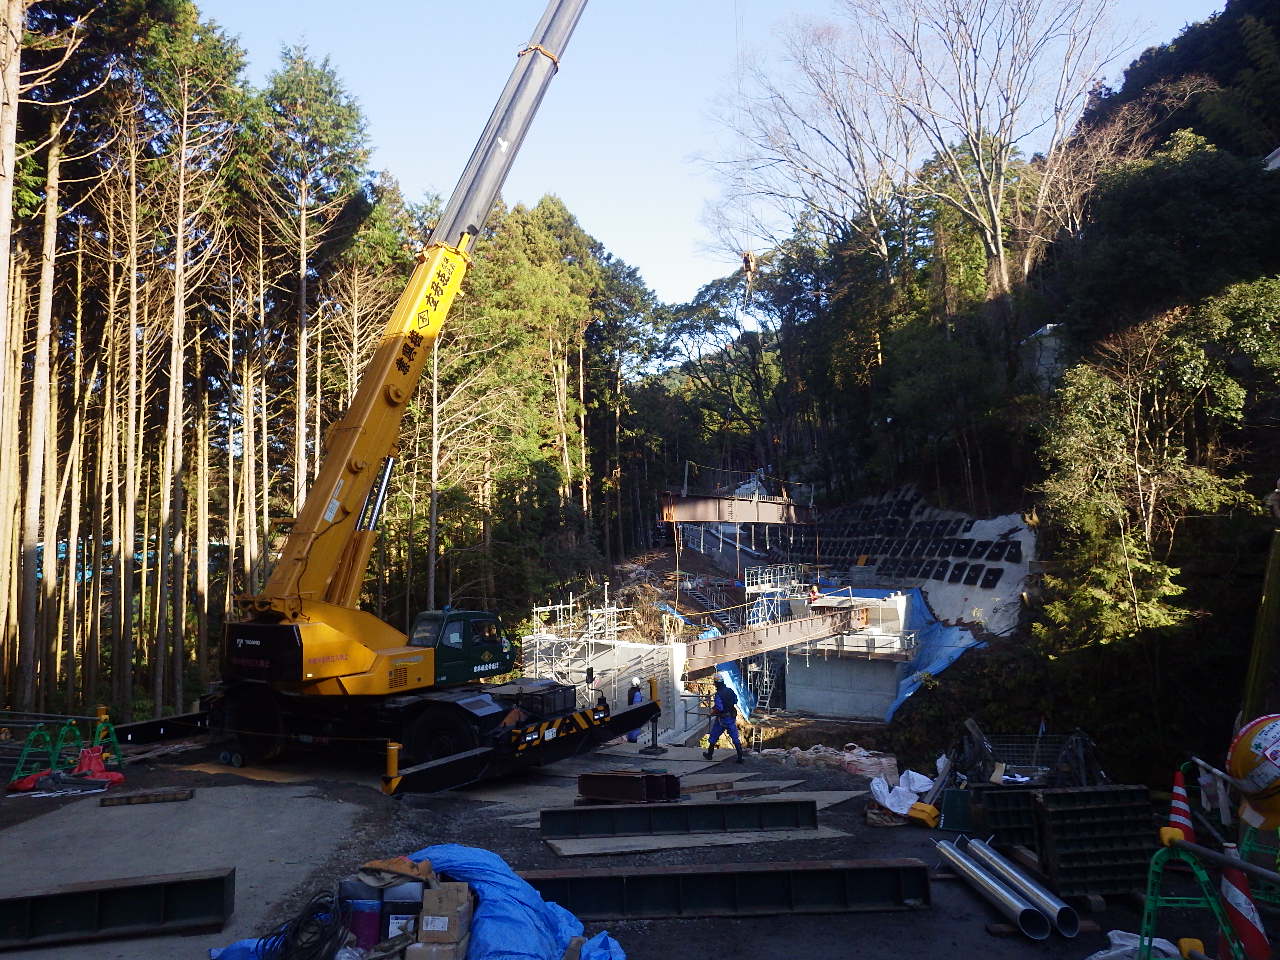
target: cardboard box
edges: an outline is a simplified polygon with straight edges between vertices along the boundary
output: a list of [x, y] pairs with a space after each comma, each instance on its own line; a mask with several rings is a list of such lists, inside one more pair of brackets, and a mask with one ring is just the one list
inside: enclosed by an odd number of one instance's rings
[[410, 881], [386, 887], [382, 892], [382, 900], [380, 933], [381, 939], [388, 939], [405, 932], [412, 933], [416, 932], [425, 887], [422, 881]]
[[418, 922], [418, 941], [424, 943], [453, 943], [465, 939], [469, 931], [473, 908], [469, 886], [465, 883], [446, 882], [435, 888], [426, 888], [423, 892], [421, 913]]
[[419, 942], [411, 944], [404, 951], [405, 960], [466, 960], [469, 943], [469, 936], [465, 936], [460, 941], [445, 943], [429, 943]]

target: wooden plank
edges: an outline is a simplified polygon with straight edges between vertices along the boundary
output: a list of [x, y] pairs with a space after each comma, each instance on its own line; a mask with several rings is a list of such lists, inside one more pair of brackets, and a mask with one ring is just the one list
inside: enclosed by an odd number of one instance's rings
[[[718, 796], [719, 799], [732, 799], [736, 796], [747, 797], [754, 795], [777, 793], [794, 786], [802, 785], [805, 781], [801, 780], [754, 780], [743, 783], [735, 783], [726, 791], [720, 791], [720, 793], [729, 793], [730, 796]], [[819, 799], [815, 794], [822, 793], [829, 793], [829, 791], [812, 791], [811, 799]], [[785, 794], [787, 797], [802, 796], [801, 792]], [[825, 797], [821, 799], [831, 799]]]
[[541, 777], [562, 779], [571, 778], [575, 780], [581, 773], [600, 773], [614, 770], [636, 772], [647, 770], [665, 772], [682, 778], [686, 775], [703, 772], [720, 761], [696, 761], [670, 760], [665, 757], [647, 758], [643, 757], [625, 758], [586, 754], [557, 761], [537, 770]]
[[788, 790], [778, 796], [784, 799], [811, 799], [816, 802], [819, 810], [826, 809], [859, 797], [867, 795], [868, 791], [864, 790], [838, 791], [800, 791]]
[[137, 747], [127, 744], [121, 746], [124, 763], [133, 763], [199, 749], [207, 745], [207, 737], [197, 740], [187, 740]]
[[732, 785], [744, 780], [750, 779], [760, 775], [761, 771], [753, 770], [732, 772], [719, 771], [681, 776], [681, 788], [687, 791], [689, 787], [708, 784], [717, 784], [728, 783]]
[[716, 800], [725, 800], [742, 799], [779, 793], [783, 788], [767, 782], [762, 782], [749, 787], [734, 788], [716, 791]]
[[637, 853], [687, 848], [788, 841], [793, 842], [830, 839], [849, 835], [845, 832], [827, 827], [819, 827], [814, 830], [757, 831], [711, 834], [690, 834], [674, 836], [640, 836], [589, 838], [565, 840], [546, 840], [548, 846], [559, 855], [567, 857], [598, 856], [626, 853]]
[[659, 766], [668, 761], [704, 762], [703, 748], [683, 746], [666, 746], [666, 753], [656, 756], [649, 756], [639, 753], [647, 744], [638, 742], [634, 744], [625, 742], [611, 743], [598, 748], [586, 756], [597, 757], [623, 757], [628, 758], [642, 765], [652, 765]]
[[189, 788], [169, 788], [104, 797], [99, 800], [99, 806], [117, 806], [141, 804], [184, 801], [192, 799], [194, 795], [194, 790]]
[[682, 781], [681, 788], [682, 792], [686, 794], [697, 794], [710, 792], [719, 793], [725, 791], [731, 791], [735, 789], [735, 781], [729, 780], [720, 780], [703, 783], [691, 784], [687, 784]]

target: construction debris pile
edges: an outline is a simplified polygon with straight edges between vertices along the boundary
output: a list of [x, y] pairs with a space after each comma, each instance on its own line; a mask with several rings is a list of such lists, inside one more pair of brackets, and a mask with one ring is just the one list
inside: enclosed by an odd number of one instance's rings
[[[1275, 839], [1280, 820], [1280, 717], [1265, 717], [1243, 727], [1232, 744], [1228, 773], [1194, 757], [1175, 773], [1166, 827], [1155, 829], [1151, 796], [1146, 785], [1110, 784], [1087, 735], [987, 736], [971, 718], [954, 746], [938, 760], [938, 776], [932, 783], [909, 770], [891, 790], [883, 779], [873, 781], [867, 816], [872, 825], [915, 824], [960, 834], [955, 840], [930, 838], [943, 863], [1010, 922], [986, 925], [989, 933], [1046, 941], [1056, 932], [1065, 939], [1098, 927], [1093, 921], [1082, 921], [1068, 898], [1097, 910], [1108, 896], [1142, 895], [1139, 934], [1110, 930], [1109, 945], [1088, 960], [1147, 960], [1155, 956], [1207, 957], [1203, 940], [1185, 936], [1175, 944], [1154, 936], [1162, 911], [1178, 907], [1177, 923], [1196, 931], [1216, 929], [1218, 958], [1265, 960], [1272, 956], [1256, 902], [1280, 905], [1280, 874], [1257, 861], [1275, 862], [1280, 850]], [[1226, 839], [1234, 825], [1231, 791], [1240, 805], [1239, 844]], [[1197, 826], [1213, 838], [1220, 850], [1197, 843]], [[1198, 800], [1188, 793], [1187, 775], [1197, 773]], [[967, 838], [965, 834], [988, 835], [989, 841]], [[1198, 909], [1212, 927], [1193, 918]], [[1188, 897], [1188, 874], [1196, 889]], [[909, 798], [928, 787], [918, 802]]]
[[870, 777], [882, 777], [891, 783], [897, 783], [898, 771], [896, 759], [893, 755], [864, 749], [853, 743], [847, 743], [842, 750], [818, 744], [805, 749], [794, 747], [788, 749], [768, 748], [761, 750], [758, 754], [761, 758], [775, 761], [791, 766], [842, 769], [851, 774]]

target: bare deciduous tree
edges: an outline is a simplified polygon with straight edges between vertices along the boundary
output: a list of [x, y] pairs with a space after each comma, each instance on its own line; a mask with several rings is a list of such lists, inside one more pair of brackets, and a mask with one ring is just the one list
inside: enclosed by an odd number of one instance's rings
[[[913, 204], [922, 201], [952, 208], [979, 236], [987, 263], [989, 297], [1002, 301], [1030, 268], [1043, 245], [1051, 209], [1062, 203], [1062, 180], [1076, 175], [1066, 146], [1102, 70], [1123, 47], [1108, 24], [1108, 0], [845, 0], [840, 23], [802, 24], [792, 29], [787, 45], [791, 76], [785, 84], [757, 69], [749, 92], [739, 97], [725, 117], [740, 138], [740, 153], [724, 164], [730, 204], [766, 200], [792, 224], [817, 221], [827, 236], [857, 239], [887, 267], [912, 227]], [[1009, 224], [1015, 201], [1027, 208], [1016, 212], [1023, 229], [1011, 238]], [[1005, 340], [1011, 336], [1006, 309]]]
[[1022, 259], [1022, 275], [1027, 276], [1046, 246], [1061, 236], [1076, 237], [1084, 227], [1088, 200], [1105, 172], [1146, 156], [1157, 144], [1152, 136], [1170, 116], [1200, 94], [1215, 88], [1215, 83], [1207, 77], [1191, 75], [1153, 85], [1142, 97], [1121, 104], [1102, 120], [1081, 125], [1058, 153], [1051, 178], [1044, 180], [1050, 171], [1033, 170], [1024, 176], [1036, 183], [1037, 204], [1014, 204], [1011, 220]]
[[1102, 70], [1123, 48], [1109, 29], [1105, 0], [846, 0], [868, 69], [866, 74], [880, 96], [908, 116], [948, 177], [942, 181], [921, 177], [919, 168], [903, 168], [902, 173], [914, 190], [954, 209], [979, 233], [988, 262], [991, 296], [1007, 296], [1015, 277], [1011, 270], [1005, 206], [1020, 154], [1039, 153], [1040, 179], [1030, 205], [1036, 209], [1047, 203], [1063, 161], [1064, 147]]
[[[718, 166], [726, 181], [729, 205], [750, 210], [755, 202], [782, 215], [787, 224], [813, 222], [830, 241], [847, 241], [852, 235], [883, 264], [890, 278], [896, 236], [906, 226], [905, 194], [894, 177], [917, 163], [919, 136], [914, 124], [877, 92], [857, 51], [856, 38], [843, 26], [827, 23], [801, 23], [786, 38], [787, 61], [794, 70], [789, 80], [776, 79], [765, 67], [757, 66], [750, 75], [750, 89], [725, 110], [724, 121], [738, 136], [742, 151]], [[770, 227], [758, 218], [748, 229], [776, 243]]]

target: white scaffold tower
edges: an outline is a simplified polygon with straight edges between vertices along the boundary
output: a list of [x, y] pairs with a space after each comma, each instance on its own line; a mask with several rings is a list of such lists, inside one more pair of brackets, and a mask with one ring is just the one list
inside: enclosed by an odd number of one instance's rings
[[615, 710], [625, 705], [632, 678], [640, 678], [646, 698], [649, 678], [656, 678], [663, 710], [660, 729], [683, 727], [680, 676], [684, 664], [682, 643], [649, 644], [622, 639], [632, 627], [624, 619], [630, 609], [609, 602], [607, 592], [604, 604], [596, 608], [583, 604], [579, 598], [570, 597], [569, 602], [534, 608], [538, 628], [524, 639], [524, 672], [526, 676], [550, 679], [576, 687], [578, 707], [587, 707], [603, 695]]

